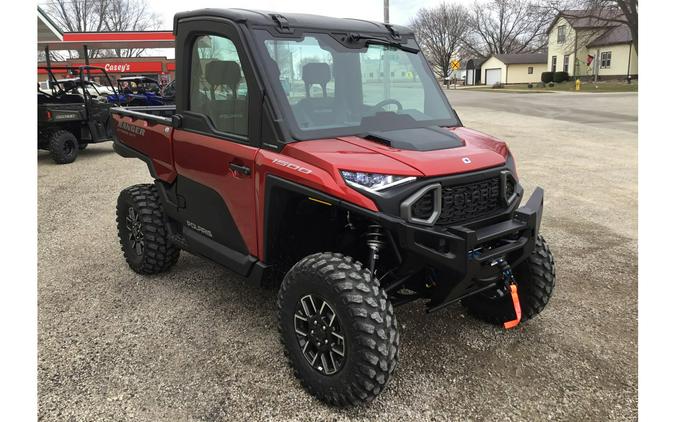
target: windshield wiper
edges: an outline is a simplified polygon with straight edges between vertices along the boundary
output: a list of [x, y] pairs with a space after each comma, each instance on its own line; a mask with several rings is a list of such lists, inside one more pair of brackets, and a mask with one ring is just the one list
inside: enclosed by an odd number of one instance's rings
[[350, 33], [347, 39], [349, 42], [356, 43], [360, 41], [364, 41], [364, 45], [371, 44], [377, 44], [389, 46], [393, 46], [401, 50], [415, 54], [419, 52], [419, 49], [412, 47], [404, 45], [402, 43], [389, 40], [389, 39], [377, 37], [369, 35], [365, 35], [357, 33]]

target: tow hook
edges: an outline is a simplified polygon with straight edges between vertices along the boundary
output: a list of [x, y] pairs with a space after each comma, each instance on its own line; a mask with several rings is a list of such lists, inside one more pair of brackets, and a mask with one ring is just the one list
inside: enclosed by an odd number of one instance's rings
[[510, 329], [515, 327], [520, 323], [522, 315], [517, 286], [511, 267], [505, 259], [499, 258], [491, 264], [496, 265], [501, 269], [505, 286], [510, 294], [514, 309], [516, 318], [512, 320], [504, 322], [504, 329]]

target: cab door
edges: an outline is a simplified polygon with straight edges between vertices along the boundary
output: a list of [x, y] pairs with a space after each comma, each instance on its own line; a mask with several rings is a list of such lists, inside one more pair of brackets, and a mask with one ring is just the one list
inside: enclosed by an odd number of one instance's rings
[[176, 191], [180, 199], [179, 214], [183, 220], [188, 239], [199, 246], [203, 254], [217, 261], [231, 261], [222, 263], [244, 274], [257, 250], [255, 190], [254, 185], [255, 169], [254, 164], [259, 148], [259, 113], [253, 111], [261, 101], [260, 91], [235, 26], [222, 22], [200, 21], [181, 24], [177, 41], [178, 85], [176, 113], [181, 117], [181, 123], [174, 133], [174, 157], [177, 174]]

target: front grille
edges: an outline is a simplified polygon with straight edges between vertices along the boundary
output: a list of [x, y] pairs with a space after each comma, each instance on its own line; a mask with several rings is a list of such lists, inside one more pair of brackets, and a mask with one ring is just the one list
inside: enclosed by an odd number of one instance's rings
[[[446, 226], [486, 216], [499, 209], [502, 203], [500, 192], [500, 177], [493, 177], [478, 182], [442, 187], [442, 202], [441, 213], [435, 225]], [[412, 217], [423, 220], [430, 218], [434, 210], [433, 190], [425, 194], [412, 205], [411, 210]]]

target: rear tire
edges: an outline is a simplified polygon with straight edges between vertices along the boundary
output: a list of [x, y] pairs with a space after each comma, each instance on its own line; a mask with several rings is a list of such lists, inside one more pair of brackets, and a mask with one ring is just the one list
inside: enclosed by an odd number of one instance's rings
[[79, 149], [78, 146], [78, 142], [75, 136], [69, 130], [56, 130], [51, 133], [49, 137], [49, 150], [54, 161], [58, 164], [65, 164], [72, 163], [77, 157]]
[[166, 227], [166, 220], [161, 202], [155, 186], [151, 184], [140, 184], [129, 187], [120, 193], [117, 204], [117, 220], [118, 234], [125, 259], [131, 269], [140, 274], [157, 274], [168, 270], [177, 262], [180, 251], [169, 239]]
[[[295, 375], [307, 391], [319, 399], [329, 404], [338, 406], [355, 405], [373, 400], [385, 387], [398, 362], [399, 344], [399, 335], [393, 308], [379, 282], [358, 262], [349, 257], [336, 253], [317, 253], [304, 258], [294, 265], [285, 277], [278, 294], [278, 321], [281, 340]], [[318, 334], [308, 333], [313, 327]], [[327, 340], [331, 341], [325, 345], [321, 344]]]
[[[555, 287], [555, 265], [553, 256], [544, 238], [541, 235], [537, 237], [535, 247], [530, 257], [513, 269], [514, 277], [518, 287], [518, 294], [520, 301], [522, 314], [521, 321], [527, 321], [540, 313], [548, 303]], [[497, 325], [501, 325], [505, 322], [515, 319], [515, 313], [511, 298], [508, 294], [502, 297], [491, 298], [489, 293], [483, 294], [479, 293], [465, 299], [461, 302], [467, 307], [469, 314], [480, 320]]]

